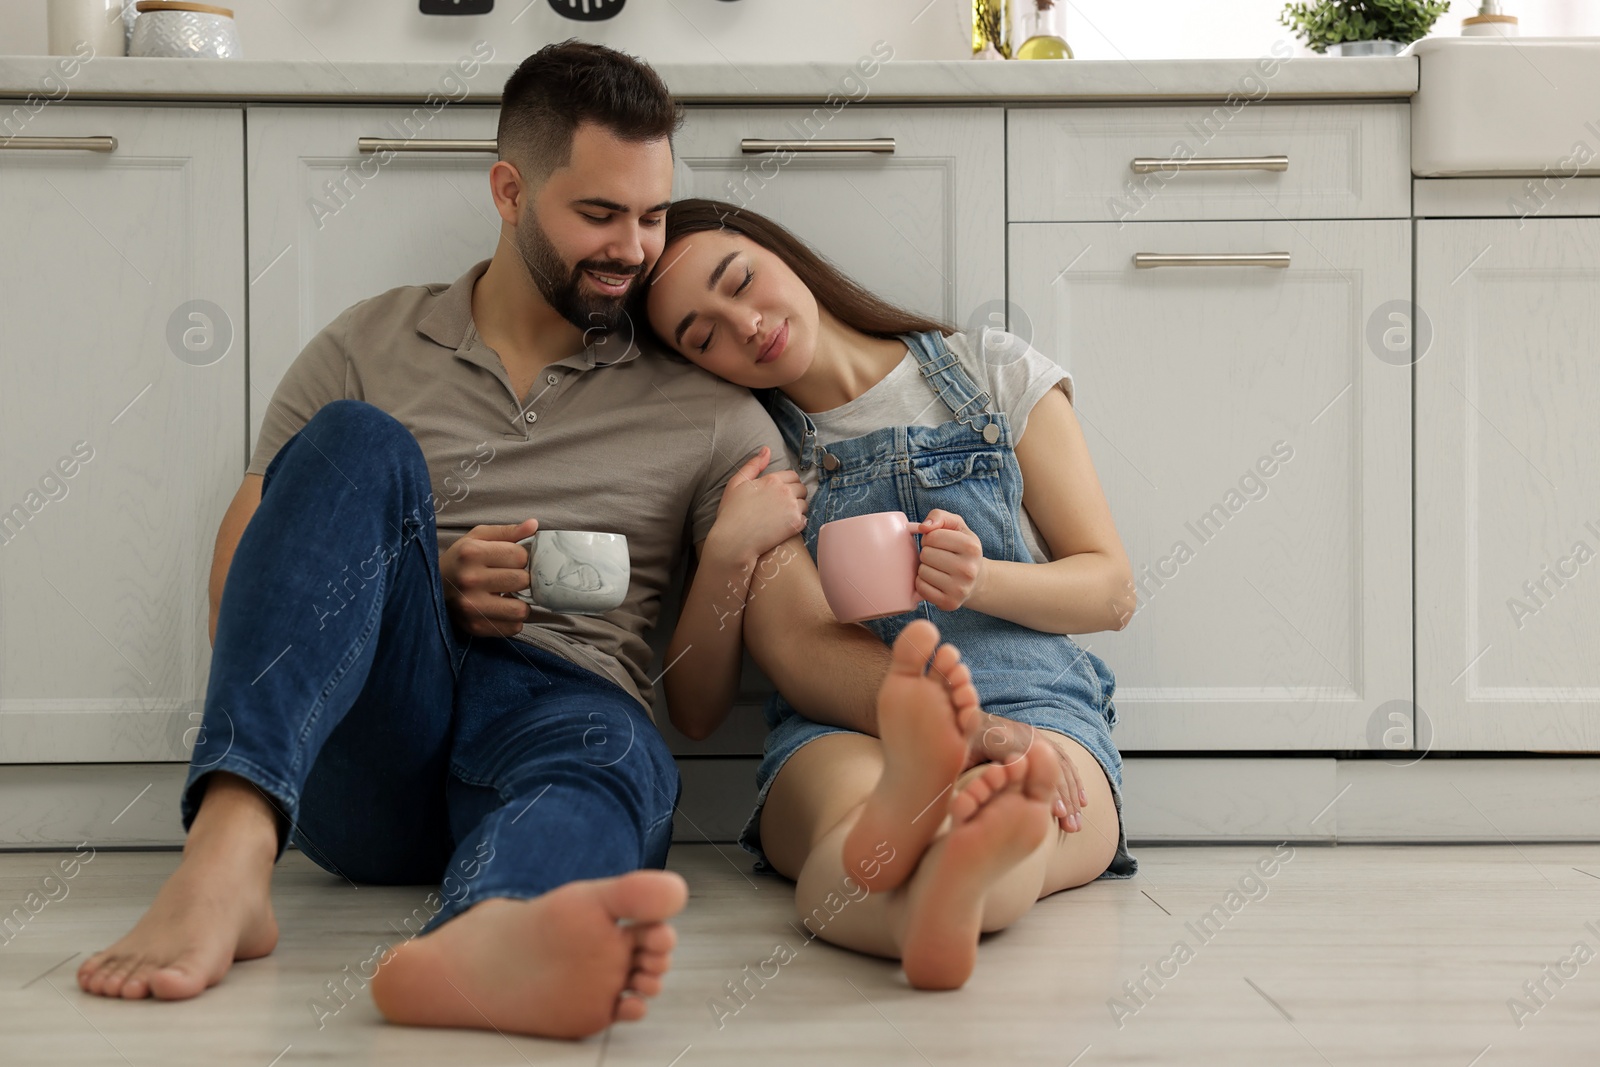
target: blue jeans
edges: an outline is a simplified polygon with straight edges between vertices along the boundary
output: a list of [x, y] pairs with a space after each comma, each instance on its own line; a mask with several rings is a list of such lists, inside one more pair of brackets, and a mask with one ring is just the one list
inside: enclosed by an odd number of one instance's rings
[[203, 716], [181, 802], [183, 826], [191, 827], [211, 772], [224, 771], [253, 782], [279, 811], [279, 856], [290, 839], [319, 866], [352, 882], [441, 885], [425, 929], [432, 929], [484, 898], [532, 898], [568, 882], [664, 865], [681, 784], [671, 753], [640, 702], [610, 680], [514, 638], [474, 637], [455, 630], [445, 610], [429, 474], [419, 445], [402, 424], [372, 404], [341, 399], [325, 406], [278, 452], [264, 473], [261, 500], [231, 559], [219, 613]]

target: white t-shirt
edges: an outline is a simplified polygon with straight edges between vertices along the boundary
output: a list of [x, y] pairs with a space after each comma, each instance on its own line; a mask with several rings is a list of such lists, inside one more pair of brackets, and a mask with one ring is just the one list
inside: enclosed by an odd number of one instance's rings
[[[988, 392], [996, 409], [1004, 413], [1011, 428], [1013, 444], [1021, 440], [1031, 408], [1052, 387], [1058, 385], [1071, 401], [1074, 396], [1072, 375], [1019, 337], [992, 327], [946, 336], [945, 344], [977, 387]], [[889, 374], [855, 399], [824, 412], [808, 413], [817, 430], [817, 442], [823, 445], [860, 436], [890, 426], [937, 426], [953, 420], [954, 414], [920, 372], [915, 355], [908, 349], [903, 359]], [[1024, 506], [1021, 510], [1024, 543], [1035, 562], [1047, 562], [1051, 559], [1044, 540]], [[797, 456], [790, 452], [791, 466], [800, 473], [810, 500], [818, 485], [817, 467], [802, 471]]]

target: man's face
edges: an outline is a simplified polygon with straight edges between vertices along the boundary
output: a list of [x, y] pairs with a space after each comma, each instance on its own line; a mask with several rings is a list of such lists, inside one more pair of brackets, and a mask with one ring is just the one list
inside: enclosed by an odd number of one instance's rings
[[628, 143], [596, 124], [583, 123], [575, 131], [569, 165], [553, 171], [521, 216], [516, 229], [516, 246], [546, 302], [580, 330], [612, 331], [624, 324], [628, 304], [662, 251], [665, 213], [671, 198], [672, 160], [668, 141]]

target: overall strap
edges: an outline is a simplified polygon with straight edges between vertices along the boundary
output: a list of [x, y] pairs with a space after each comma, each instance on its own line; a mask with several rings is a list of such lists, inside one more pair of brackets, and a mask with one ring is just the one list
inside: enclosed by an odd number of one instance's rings
[[799, 458], [800, 470], [806, 470], [819, 462], [823, 450], [816, 442], [817, 432], [814, 424], [806, 413], [802, 412], [780, 389], [758, 390], [758, 395], [777, 426], [787, 445]]
[[902, 338], [917, 359], [921, 373], [943, 402], [954, 413], [955, 419], [980, 434], [987, 443], [994, 444], [1002, 432], [992, 409], [992, 399], [986, 391], [979, 389], [961, 365], [958, 357], [949, 350], [939, 331], [905, 334]]

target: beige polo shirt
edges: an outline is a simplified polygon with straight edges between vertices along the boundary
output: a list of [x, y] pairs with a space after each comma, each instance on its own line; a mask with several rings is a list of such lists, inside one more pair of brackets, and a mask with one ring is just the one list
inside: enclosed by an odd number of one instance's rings
[[[616, 339], [555, 363], [538, 376], [526, 397], [517, 398], [498, 355], [480, 339], [471, 316], [471, 290], [490, 262], [484, 259], [451, 284], [400, 286], [347, 308], [309, 342], [275, 390], [247, 471], [262, 475], [281, 446], [325, 404], [342, 397], [367, 401], [398, 419], [417, 439], [429, 469], [441, 552], [475, 526], [539, 519], [540, 528], [621, 532], [628, 538], [633, 573], [626, 602], [602, 616], [561, 615], [535, 607], [519, 638], [611, 679], [651, 708], [650, 649], [644, 636], [658, 621], [662, 596], [683, 554], [709, 534], [727, 478], [764, 443], [773, 450], [769, 471], [789, 468], [780, 432], [751, 392], [660, 353], [646, 333], [625, 348]], [[351, 565], [371, 557], [378, 546], [351, 546]]]

